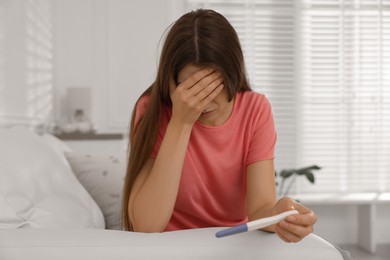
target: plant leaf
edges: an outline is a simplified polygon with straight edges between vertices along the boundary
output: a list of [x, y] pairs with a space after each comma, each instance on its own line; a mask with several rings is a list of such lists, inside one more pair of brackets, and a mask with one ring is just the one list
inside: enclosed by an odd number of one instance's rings
[[282, 170], [280, 174], [281, 177], [283, 178], [287, 178], [291, 176], [296, 171], [292, 170]]
[[312, 165], [312, 166], [306, 168], [309, 170], [319, 170], [322, 168], [316, 165]]
[[306, 175], [307, 173], [308, 171], [309, 173], [309, 170], [305, 168], [301, 168], [303, 169], [300, 169], [296, 171], [297, 175]]
[[313, 173], [311, 172], [306, 172], [306, 174], [305, 175], [308, 180], [313, 184], [315, 183], [315, 178]]
[[311, 165], [313, 166], [305, 167], [301, 168], [297, 170], [297, 174], [300, 175], [306, 175], [309, 173], [307, 172], [312, 172], [314, 170], [318, 170], [322, 168], [316, 165]]

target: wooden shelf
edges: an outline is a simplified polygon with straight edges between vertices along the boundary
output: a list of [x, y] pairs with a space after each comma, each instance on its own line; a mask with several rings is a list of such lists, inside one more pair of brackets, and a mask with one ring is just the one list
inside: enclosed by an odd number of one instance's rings
[[75, 133], [64, 133], [56, 135], [55, 136], [60, 139], [63, 140], [72, 140], [76, 141], [93, 140], [120, 140], [124, 137], [122, 133], [81, 133], [77, 132]]

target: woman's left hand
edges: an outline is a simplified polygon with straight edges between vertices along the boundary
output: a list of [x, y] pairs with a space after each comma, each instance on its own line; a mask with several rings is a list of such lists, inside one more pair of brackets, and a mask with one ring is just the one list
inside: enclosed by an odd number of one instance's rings
[[291, 215], [286, 218], [275, 225], [275, 232], [283, 241], [288, 242], [298, 242], [304, 238], [304, 237], [313, 232], [313, 225], [317, 222], [317, 217], [315, 213], [301, 204], [288, 197], [284, 197], [279, 200], [275, 206], [277, 214], [294, 209], [300, 213], [298, 214]]

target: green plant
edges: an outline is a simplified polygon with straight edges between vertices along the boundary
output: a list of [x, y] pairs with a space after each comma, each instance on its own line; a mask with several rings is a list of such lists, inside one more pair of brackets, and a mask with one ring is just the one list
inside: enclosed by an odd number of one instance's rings
[[[280, 187], [278, 181], [276, 184], [278, 186], [278, 195], [281, 196], [286, 196], [290, 191], [298, 175], [299, 176], [305, 176], [310, 183], [314, 184], [315, 182], [315, 177], [313, 171], [322, 169], [320, 167], [316, 165], [312, 165], [312, 166], [295, 169], [282, 169], [279, 173], [275, 170], [275, 176], [280, 178], [281, 179], [280, 183]], [[289, 182], [286, 187], [287, 178], [288, 180], [291, 176], [293, 178], [289, 180]]]

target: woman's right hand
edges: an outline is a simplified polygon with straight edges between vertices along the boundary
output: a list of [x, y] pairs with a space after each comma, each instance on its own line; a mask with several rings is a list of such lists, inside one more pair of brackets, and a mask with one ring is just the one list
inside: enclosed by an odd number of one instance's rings
[[223, 90], [223, 78], [221, 74], [210, 68], [206, 68], [198, 71], [193, 74], [177, 86], [174, 80], [171, 77], [170, 84], [170, 94], [172, 102], [172, 120], [177, 120], [182, 123], [192, 125], [198, 120], [200, 116], [207, 108], [212, 100]]

